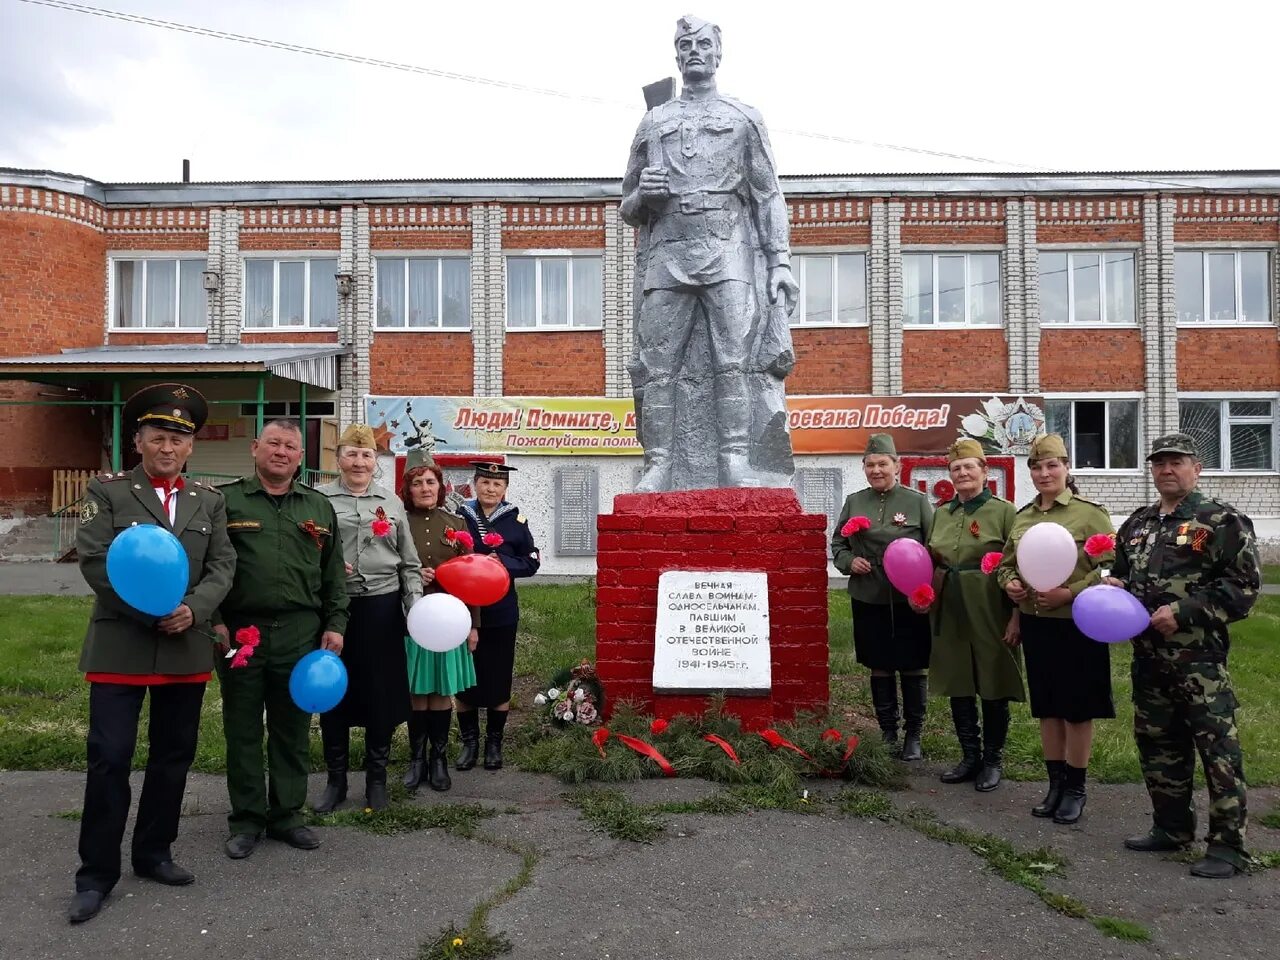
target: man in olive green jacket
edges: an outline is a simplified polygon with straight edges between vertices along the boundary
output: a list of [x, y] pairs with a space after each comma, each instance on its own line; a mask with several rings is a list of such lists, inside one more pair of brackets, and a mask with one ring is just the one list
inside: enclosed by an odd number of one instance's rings
[[[242, 628], [257, 627], [260, 638], [252, 656], [240, 667], [225, 659], [219, 660], [231, 809], [226, 854], [235, 860], [252, 854], [263, 833], [298, 849], [318, 848], [321, 840], [302, 822], [309, 766], [310, 715], [294, 705], [288, 687], [295, 663], [318, 647], [340, 653], [348, 616], [345, 566], [334, 509], [328, 497], [293, 479], [302, 458], [301, 433], [294, 422], [272, 420], [252, 444], [255, 474], [219, 487], [226, 496], [228, 530], [238, 558], [234, 583], [220, 610], [223, 623], [216, 628], [226, 643]], [[267, 724], [267, 771], [263, 767], [263, 710]], [[269, 793], [264, 773], [270, 776]]]
[[[87, 752], [88, 770], [79, 844], [81, 862], [69, 918], [75, 924], [92, 918], [121, 875], [120, 849], [130, 804], [129, 780], [142, 701], [150, 691], [149, 754], [132, 843], [132, 867], [138, 875], [172, 886], [192, 883], [193, 875], [172, 861], [171, 845], [176, 838], [186, 777], [195, 753], [203, 693], [215, 661], [211, 617], [231, 586], [236, 558], [227, 535], [224, 498], [216, 489], [183, 480], [182, 471], [193, 449], [193, 436], [207, 417], [207, 404], [195, 389], [179, 384], [159, 384], [136, 393], [124, 404], [124, 422], [138, 425], [134, 442], [143, 462], [131, 471], [92, 479], [80, 507], [77, 549], [82, 574], [96, 596], [79, 666], [91, 684]], [[132, 526], [159, 525], [179, 538], [189, 563], [187, 594], [175, 610], [159, 618], [140, 612], [120, 598], [107, 575], [107, 552], [116, 535]]]

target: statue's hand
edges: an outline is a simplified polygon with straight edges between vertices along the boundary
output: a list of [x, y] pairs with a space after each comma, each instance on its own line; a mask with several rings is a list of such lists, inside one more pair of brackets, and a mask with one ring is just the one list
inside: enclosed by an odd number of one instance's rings
[[771, 303], [778, 303], [780, 295], [785, 298], [786, 311], [788, 315], [794, 314], [799, 294], [799, 287], [792, 274], [790, 267], [786, 265], [780, 265], [770, 269], [768, 277], [768, 295]]
[[668, 170], [664, 167], [645, 167], [641, 172], [639, 184], [639, 191], [642, 197], [647, 200], [665, 200], [671, 196]]

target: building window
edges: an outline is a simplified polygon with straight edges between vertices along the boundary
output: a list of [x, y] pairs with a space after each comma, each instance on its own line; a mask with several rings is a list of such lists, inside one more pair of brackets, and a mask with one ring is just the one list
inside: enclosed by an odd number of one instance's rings
[[470, 323], [470, 260], [464, 257], [446, 258], [378, 258], [377, 263], [377, 328], [443, 328], [466, 329]]
[[1087, 323], [1107, 323], [1134, 324], [1136, 320], [1135, 276], [1136, 255], [1134, 251], [1096, 252], [1072, 252], [1040, 251], [1039, 256], [1040, 282], [1039, 288], [1041, 321], [1046, 324]]
[[602, 261], [600, 257], [513, 257], [507, 257], [507, 324], [509, 328], [537, 328], [598, 327], [602, 326]]
[[1133, 470], [1139, 467], [1139, 400], [1106, 399], [1102, 400], [1046, 400], [1045, 405], [1047, 431], [1060, 434], [1064, 438], [1072, 467], [1080, 469]]
[[245, 259], [245, 328], [255, 328], [292, 327], [332, 328], [337, 326], [337, 259]]
[[205, 259], [118, 259], [113, 261], [113, 290], [112, 327], [119, 329], [150, 328], [175, 328], [202, 329], [207, 326], [207, 295], [203, 287], [202, 274], [206, 267]]
[[804, 255], [793, 258], [793, 266], [800, 289], [799, 303], [795, 314], [790, 318], [792, 325], [867, 324], [867, 308], [866, 255], [862, 253]]
[[947, 254], [903, 254], [903, 322], [910, 325], [952, 324], [995, 325], [1001, 323], [1001, 291], [999, 253]]
[[1175, 251], [1175, 274], [1177, 322], [1241, 322], [1264, 323], [1270, 320], [1269, 254], [1265, 251], [1251, 250], [1217, 250]]
[[1180, 400], [1179, 407], [1180, 428], [1195, 440], [1205, 470], [1271, 471], [1276, 469], [1275, 452], [1275, 401], [1268, 399], [1225, 400], [1211, 399]]

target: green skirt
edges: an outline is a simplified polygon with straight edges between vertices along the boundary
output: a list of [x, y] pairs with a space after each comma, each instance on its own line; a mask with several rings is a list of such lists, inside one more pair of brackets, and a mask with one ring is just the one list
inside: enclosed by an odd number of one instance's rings
[[431, 694], [449, 696], [474, 686], [476, 679], [473, 657], [465, 642], [452, 650], [442, 653], [425, 650], [408, 637], [404, 637], [410, 693], [420, 696]]

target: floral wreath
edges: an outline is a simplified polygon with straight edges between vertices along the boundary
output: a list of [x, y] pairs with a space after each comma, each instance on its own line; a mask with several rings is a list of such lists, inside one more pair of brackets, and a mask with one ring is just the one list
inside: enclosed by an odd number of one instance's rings
[[553, 677], [549, 686], [534, 697], [534, 705], [544, 709], [544, 716], [557, 726], [566, 727], [571, 725], [594, 726], [602, 722], [606, 704], [604, 688], [591, 662], [583, 660], [578, 666], [560, 671]]

